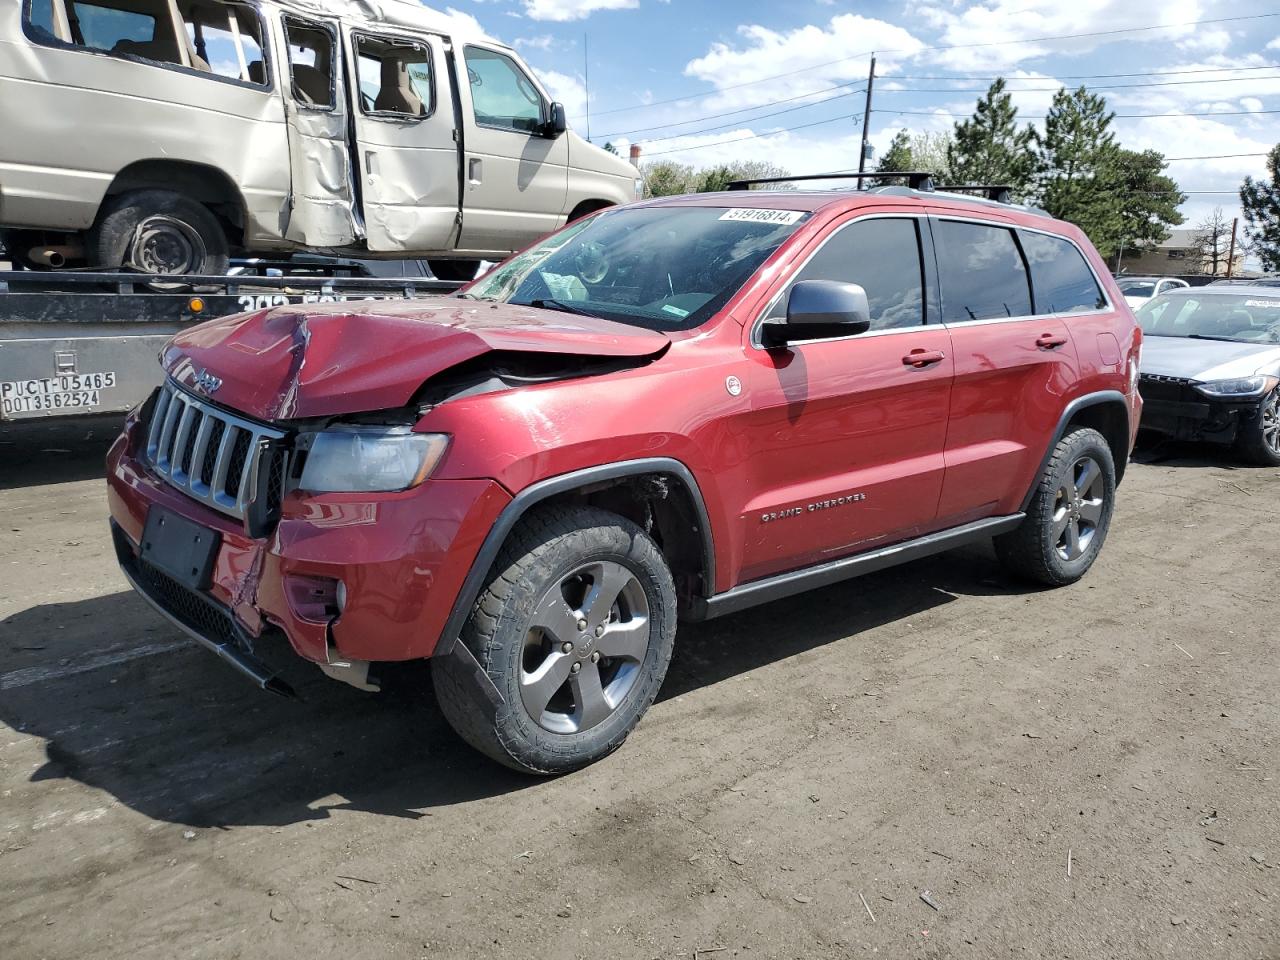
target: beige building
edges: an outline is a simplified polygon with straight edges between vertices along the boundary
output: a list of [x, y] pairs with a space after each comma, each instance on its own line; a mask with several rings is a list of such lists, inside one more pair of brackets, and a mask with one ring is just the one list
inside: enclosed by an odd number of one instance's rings
[[[1214, 273], [1212, 259], [1203, 257], [1196, 251], [1194, 241], [1199, 229], [1172, 229], [1168, 238], [1153, 248], [1123, 253], [1118, 272], [1129, 275], [1176, 276], [1209, 275]], [[1239, 276], [1243, 270], [1245, 256], [1238, 236], [1233, 266], [1232, 275]], [[1223, 239], [1223, 247], [1218, 264], [1217, 275], [1225, 277], [1229, 236]]]

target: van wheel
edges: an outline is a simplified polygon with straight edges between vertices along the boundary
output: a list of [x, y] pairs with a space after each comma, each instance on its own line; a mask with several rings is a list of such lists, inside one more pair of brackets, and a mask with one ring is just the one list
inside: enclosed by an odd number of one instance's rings
[[88, 236], [87, 255], [91, 264], [110, 269], [127, 266], [146, 273], [165, 275], [189, 274], [225, 275], [229, 262], [228, 239], [216, 217], [200, 203], [170, 191], [143, 190], [126, 193], [111, 199], [104, 207]]
[[477, 260], [437, 260], [431, 259], [427, 261], [430, 271], [436, 279], [449, 282], [466, 282], [474, 279], [479, 269], [481, 261]]
[[1045, 585], [1060, 586], [1078, 581], [1090, 568], [1105, 541], [1113, 513], [1116, 483], [1114, 462], [1109, 445], [1098, 431], [1082, 427], [1067, 434], [1056, 446], [1028, 508], [1026, 518], [1017, 529], [994, 538], [997, 555], [1007, 570], [1015, 576]]
[[597, 761], [619, 747], [653, 701], [663, 681], [673, 649], [676, 626], [676, 595], [671, 573], [656, 544], [634, 522], [592, 507], [540, 509], [522, 521], [505, 545], [461, 637], [506, 701], [491, 721], [484, 718], [462, 691], [454, 656], [433, 660], [433, 680], [442, 711], [463, 740], [499, 762], [526, 773], [551, 774], [570, 771]]

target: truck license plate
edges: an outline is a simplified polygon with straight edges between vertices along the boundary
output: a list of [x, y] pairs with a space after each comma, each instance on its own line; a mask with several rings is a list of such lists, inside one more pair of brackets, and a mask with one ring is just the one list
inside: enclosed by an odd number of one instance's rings
[[101, 391], [116, 386], [118, 378], [113, 370], [108, 372], [60, 375], [52, 377], [0, 382], [0, 411], [5, 415], [52, 410], [87, 409], [101, 405]]

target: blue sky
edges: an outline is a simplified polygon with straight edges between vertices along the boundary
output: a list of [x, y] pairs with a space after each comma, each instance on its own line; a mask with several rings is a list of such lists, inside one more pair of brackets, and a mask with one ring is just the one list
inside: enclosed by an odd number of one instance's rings
[[[869, 50], [879, 51], [871, 140], [881, 151], [897, 129], [943, 130], [971, 110], [977, 93], [996, 74], [1008, 77], [1022, 116], [1042, 117], [1057, 86], [1084, 84], [1106, 95], [1118, 115], [1114, 127], [1123, 146], [1158, 149], [1171, 158], [1263, 153], [1280, 140], [1280, 111], [1280, 86], [1280, 9], [1273, 0], [1017, 0], [848, 3], [837, 0], [714, 3], [691, 0], [455, 0], [454, 10], [474, 17], [486, 32], [516, 46], [569, 111], [575, 130], [587, 133], [587, 77], [590, 82], [590, 135], [595, 142], [641, 143], [645, 159], [667, 158], [702, 166], [733, 159], [768, 159], [798, 174], [856, 167]], [[1183, 210], [1192, 226], [1219, 205], [1229, 217], [1239, 212], [1235, 191], [1245, 174], [1264, 175], [1264, 157], [1259, 155], [1175, 161], [1168, 171], [1191, 195]], [[1101, 36], [1040, 40], [1102, 31], [1124, 31]]]

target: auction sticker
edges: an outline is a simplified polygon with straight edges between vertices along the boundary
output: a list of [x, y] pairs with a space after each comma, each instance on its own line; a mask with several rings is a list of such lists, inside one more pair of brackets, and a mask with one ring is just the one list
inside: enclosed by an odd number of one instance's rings
[[749, 208], [733, 208], [726, 211], [718, 220], [725, 221], [738, 221], [788, 225], [798, 222], [804, 215], [803, 211], [797, 211]]
[[0, 411], [5, 415], [52, 410], [88, 409], [101, 405], [101, 390], [113, 387], [117, 384], [116, 372], [59, 375], [54, 377], [0, 382]]

